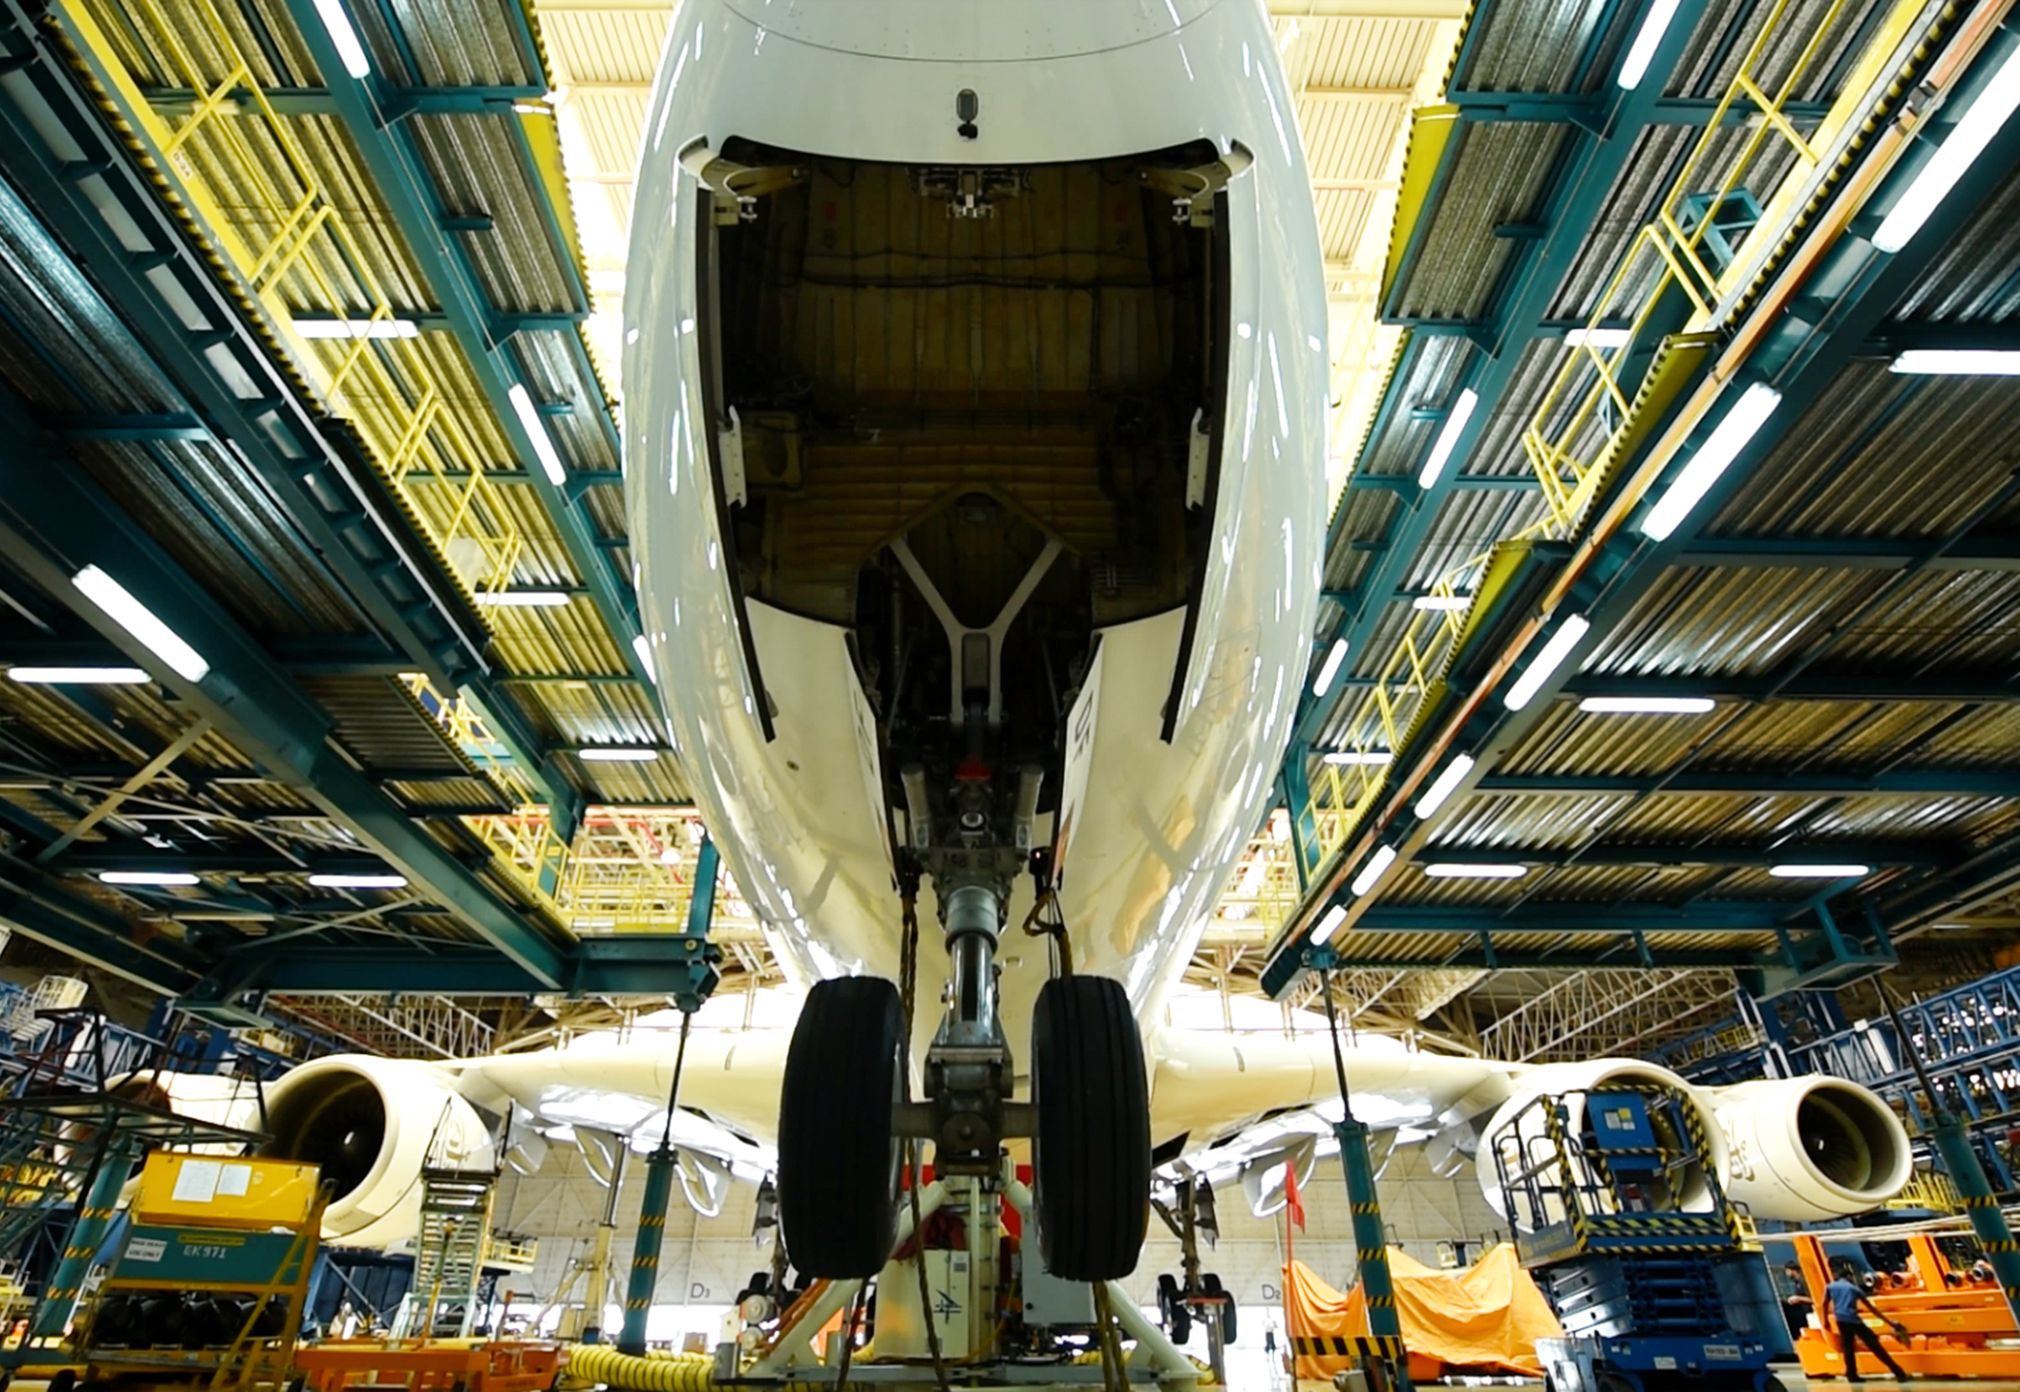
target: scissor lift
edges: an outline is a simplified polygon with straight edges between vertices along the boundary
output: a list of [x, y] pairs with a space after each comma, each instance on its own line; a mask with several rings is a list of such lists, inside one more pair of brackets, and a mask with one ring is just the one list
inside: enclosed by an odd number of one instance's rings
[[1671, 1089], [1651, 1088], [1581, 1091], [1536, 1098], [1489, 1140], [1520, 1254], [1565, 1328], [1565, 1337], [1538, 1342], [1551, 1392], [1658, 1392], [1662, 1389], [1705, 1386], [1775, 1392], [1783, 1385], [1768, 1368], [1771, 1358], [1788, 1351], [1786, 1331], [1761, 1254], [1746, 1244], [1722, 1190], [1695, 1105]]

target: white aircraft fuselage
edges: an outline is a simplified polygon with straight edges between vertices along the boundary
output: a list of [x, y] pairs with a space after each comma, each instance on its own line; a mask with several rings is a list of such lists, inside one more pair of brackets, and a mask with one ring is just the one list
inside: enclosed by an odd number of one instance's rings
[[[1035, 842], [1060, 844], [1059, 897], [1079, 969], [1119, 978], [1146, 1019], [1184, 965], [1269, 799], [1309, 656], [1324, 537], [1326, 302], [1308, 175], [1267, 17], [1247, 0], [853, 0], [846, 4], [687, 0], [677, 10], [643, 135], [625, 299], [625, 472], [642, 616], [667, 725], [705, 823], [791, 976], [899, 975], [900, 915], [892, 848], [913, 834], [897, 784], [906, 762], [958, 761], [962, 703], [987, 714], [981, 764], [1043, 767]], [[1001, 953], [1003, 1029], [1020, 1050], [1049, 953], [1014, 931], [1031, 902], [1031, 879], [1019, 875]], [[1174, 203], [1142, 171], [1251, 157], [1211, 202], [1209, 229], [1174, 221]], [[920, 1042], [945, 968], [929, 885], [922, 903]], [[751, 197], [742, 220], [717, 221], [718, 193], [761, 185], [767, 169], [792, 181]]]

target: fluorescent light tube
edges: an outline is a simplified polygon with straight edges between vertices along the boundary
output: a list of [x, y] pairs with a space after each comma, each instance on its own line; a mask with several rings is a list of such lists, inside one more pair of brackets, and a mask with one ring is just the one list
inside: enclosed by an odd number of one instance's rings
[[1508, 710], [1518, 711], [1525, 707], [1541, 687], [1564, 661], [1589, 630], [1589, 621], [1579, 614], [1567, 617], [1503, 698]]
[[1385, 844], [1375, 850], [1355, 877], [1350, 886], [1353, 894], [1357, 896], [1364, 896], [1373, 888], [1396, 858], [1396, 852], [1393, 847]]
[[1373, 767], [1386, 766], [1392, 762], [1393, 755], [1386, 751], [1332, 751], [1321, 755], [1322, 762], [1338, 766], [1368, 766]]
[[644, 634], [638, 634], [632, 640], [632, 645], [635, 656], [653, 684], [657, 685], [659, 680], [650, 646]]
[[1624, 696], [1589, 696], [1580, 701], [1579, 710], [1590, 713], [1617, 714], [1699, 714], [1711, 712], [1716, 706], [1715, 699], [1704, 697], [1646, 697]]
[[1769, 873], [1776, 878], [1801, 879], [1826, 879], [1859, 878], [1868, 875], [1871, 871], [1869, 866], [1861, 864], [1799, 863], [1774, 865]]
[[352, 889], [396, 889], [405, 887], [409, 882], [405, 876], [391, 873], [379, 874], [351, 874], [331, 873], [327, 874], [310, 874], [307, 881], [309, 885], [321, 888]]
[[97, 684], [114, 685], [144, 683], [152, 679], [144, 669], [124, 666], [24, 666], [11, 667], [7, 674], [12, 681], [25, 684], [80, 685]]
[[372, 68], [366, 51], [348, 16], [343, 0], [314, 0], [314, 6], [325, 27], [347, 73], [354, 79], [363, 79], [370, 75]]
[[345, 340], [365, 339], [374, 340], [410, 339], [418, 335], [418, 326], [414, 321], [400, 318], [384, 319], [297, 318], [291, 322], [299, 338], [314, 340], [338, 339]]
[[210, 665], [194, 648], [112, 577], [95, 565], [87, 565], [73, 577], [73, 583], [104, 612], [185, 680], [191, 682], [201, 681], [209, 672]]
[[1658, 48], [1678, 8], [1679, 0], [1654, 0], [1633, 39], [1616, 77], [1616, 84], [1623, 90], [1634, 90], [1644, 78]]
[[1871, 241], [1881, 252], [1898, 252], [1916, 235], [1933, 211], [1958, 182], [2020, 104], [2020, 47], [2013, 49], [1931, 157], [1917, 173], [1875, 230]]
[[1472, 388], [1466, 388], [1461, 391], [1447, 415], [1433, 446], [1420, 471], [1418, 482], [1421, 488], [1428, 489], [1434, 486], [1454, 451], [1459, 437], [1478, 404], [1478, 395]]
[[568, 473], [524, 384], [514, 383], [508, 388], [508, 398], [528, 438], [547, 479], [556, 487], [564, 486]]
[[1344, 638], [1335, 640], [1314, 682], [1312, 690], [1315, 697], [1322, 697], [1326, 695], [1332, 684], [1348, 651], [1348, 645]]
[[659, 750], [651, 748], [627, 747], [585, 747], [577, 751], [578, 757], [586, 762], [622, 762], [639, 763], [655, 761], [659, 756]]
[[1422, 866], [1424, 875], [1431, 878], [1478, 879], [1514, 879], [1525, 876], [1529, 868], [1523, 864], [1488, 863], [1433, 862]]
[[1624, 346], [1631, 341], [1631, 330], [1619, 328], [1580, 328], [1567, 331], [1563, 339], [1565, 346], [1570, 348], [1587, 347], [1602, 350], [1611, 350]]
[[1749, 385], [1699, 449], [1693, 455], [1638, 526], [1642, 533], [1657, 541], [1667, 538], [1716, 482], [1780, 404], [1781, 392], [1761, 382]]
[[1346, 916], [1347, 910], [1343, 905], [1336, 904], [1329, 908], [1311, 933], [1309, 940], [1313, 945], [1324, 945], [1335, 935]]
[[1891, 364], [1891, 372], [1907, 375], [1974, 375], [2007, 376], [2020, 375], [2020, 350], [1972, 349], [1911, 349], [1899, 353]]
[[1474, 757], [1463, 753], [1455, 756], [1420, 797], [1415, 805], [1415, 814], [1421, 819], [1430, 817], [1443, 805], [1475, 766]]
[[191, 872], [127, 871], [107, 870], [98, 873], [97, 878], [102, 883], [115, 886], [176, 887], [190, 887], [200, 884], [199, 876]]
[[1472, 597], [1468, 595], [1445, 595], [1429, 594], [1415, 597], [1412, 601], [1412, 607], [1419, 610], [1438, 612], [1456, 612], [1463, 611], [1469, 607]]
[[536, 590], [479, 591], [472, 597], [478, 605], [488, 607], [562, 607], [570, 602], [571, 596], [565, 591]]

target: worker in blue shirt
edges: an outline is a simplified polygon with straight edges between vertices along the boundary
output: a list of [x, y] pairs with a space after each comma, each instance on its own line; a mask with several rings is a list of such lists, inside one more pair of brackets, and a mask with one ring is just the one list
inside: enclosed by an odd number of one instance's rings
[[1883, 1347], [1877, 1334], [1861, 1318], [1858, 1307], [1863, 1304], [1892, 1328], [1897, 1337], [1905, 1337], [1905, 1327], [1888, 1319], [1853, 1280], [1853, 1269], [1850, 1263], [1840, 1262], [1836, 1268], [1836, 1278], [1825, 1287], [1825, 1304], [1837, 1329], [1845, 1367], [1846, 1380], [1850, 1382], [1862, 1381], [1857, 1368], [1857, 1346], [1862, 1343], [1884, 1364], [1896, 1379], [1905, 1379], [1908, 1375]]

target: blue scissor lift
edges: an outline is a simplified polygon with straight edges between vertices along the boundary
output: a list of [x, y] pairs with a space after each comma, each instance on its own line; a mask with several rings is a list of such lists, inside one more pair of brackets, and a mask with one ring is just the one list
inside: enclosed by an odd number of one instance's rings
[[1664, 1088], [1615, 1088], [1538, 1096], [1488, 1139], [1521, 1257], [1564, 1327], [1566, 1337], [1538, 1342], [1551, 1392], [1660, 1392], [1668, 1387], [1779, 1390], [1769, 1361], [1789, 1352], [1786, 1329], [1762, 1254], [1745, 1243], [1723, 1191], [1696, 1106], [1680, 1093]]

